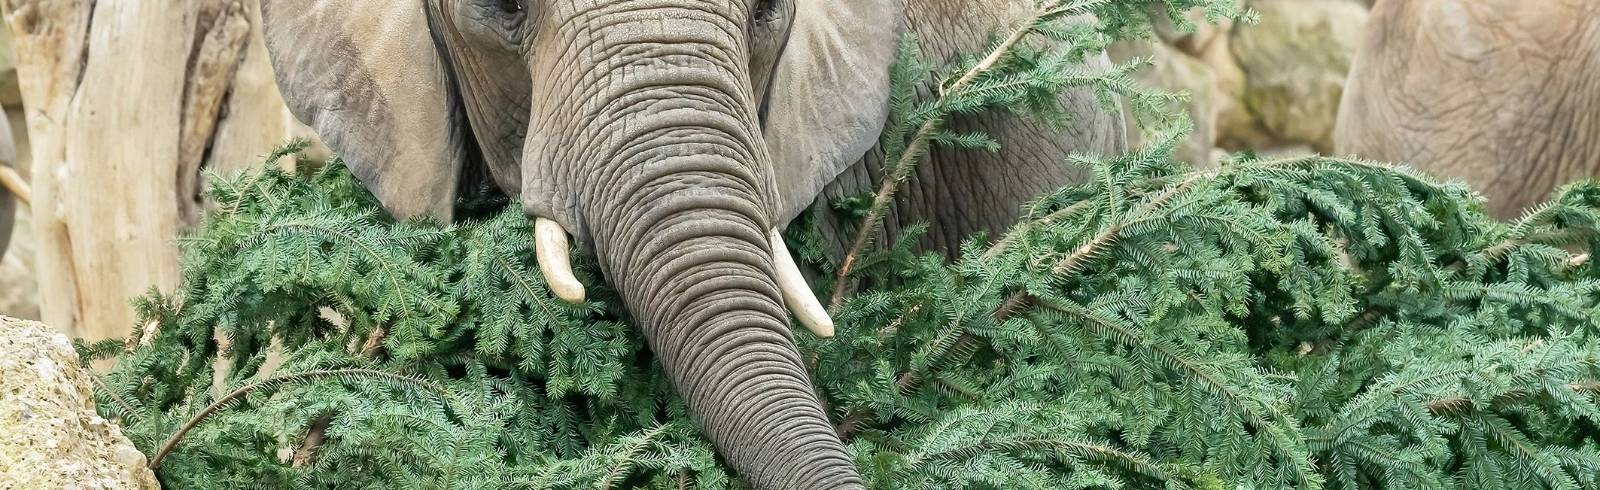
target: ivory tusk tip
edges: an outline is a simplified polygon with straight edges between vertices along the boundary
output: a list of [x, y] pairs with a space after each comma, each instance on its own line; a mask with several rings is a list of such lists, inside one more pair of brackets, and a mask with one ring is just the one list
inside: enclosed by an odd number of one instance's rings
[[544, 218], [538, 218], [535, 223], [536, 254], [539, 266], [553, 295], [566, 302], [573, 304], [580, 304], [586, 300], [586, 289], [573, 273], [568, 248], [567, 232], [557, 222]]
[[805, 324], [806, 328], [819, 338], [832, 338], [835, 334], [835, 327], [832, 321], [828, 316], [824, 315], [821, 320], [814, 324]]
[[800, 323], [815, 335], [821, 338], [832, 338], [836, 332], [833, 321], [806, 283], [797, 265], [790, 254], [778, 231], [774, 229], [769, 231], [768, 235], [772, 251], [777, 283], [786, 304]]
[[550, 287], [552, 294], [562, 301], [572, 304], [582, 304], [586, 299], [586, 290], [582, 284], [575, 282], [568, 284], [558, 284], [551, 282]]

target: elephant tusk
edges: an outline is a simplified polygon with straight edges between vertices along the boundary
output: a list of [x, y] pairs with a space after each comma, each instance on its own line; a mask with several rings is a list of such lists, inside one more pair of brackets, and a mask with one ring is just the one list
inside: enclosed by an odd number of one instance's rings
[[835, 328], [833, 321], [805, 280], [788, 250], [777, 229], [772, 229], [768, 235], [771, 247], [777, 282], [785, 302], [802, 324], [815, 335], [824, 338], [833, 337]]
[[566, 302], [576, 304], [581, 303], [586, 299], [585, 287], [577, 279], [572, 271], [567, 233], [561, 225], [549, 219], [537, 218], [535, 224], [536, 257], [541, 271], [554, 295]]

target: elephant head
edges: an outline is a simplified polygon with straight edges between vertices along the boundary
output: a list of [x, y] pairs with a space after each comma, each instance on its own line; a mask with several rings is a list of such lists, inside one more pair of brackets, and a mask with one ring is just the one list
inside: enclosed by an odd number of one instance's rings
[[559, 297], [580, 301], [584, 292], [565, 263], [568, 234], [598, 255], [602, 271], [619, 292], [669, 376], [718, 450], [742, 477], [758, 488], [853, 488], [862, 484], [811, 385], [793, 341], [783, 303], [820, 335], [831, 335], [832, 326], [773, 231], [809, 204], [821, 188], [873, 146], [887, 116], [888, 72], [897, 43], [901, 0], [398, 0], [380, 3], [354, 0], [263, 0], [264, 31], [280, 86], [295, 115], [315, 129], [394, 216], [449, 219], [458, 190], [483, 171], [534, 220], [541, 269]]

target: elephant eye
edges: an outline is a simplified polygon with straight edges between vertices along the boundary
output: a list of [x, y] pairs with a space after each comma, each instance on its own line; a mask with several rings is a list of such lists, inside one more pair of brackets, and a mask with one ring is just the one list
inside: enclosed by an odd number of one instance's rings
[[755, 0], [752, 12], [754, 20], [757, 24], [767, 24], [774, 20], [778, 12], [779, 0]]
[[521, 0], [499, 0], [499, 7], [504, 13], [513, 14], [521, 12], [523, 8], [521, 4]]

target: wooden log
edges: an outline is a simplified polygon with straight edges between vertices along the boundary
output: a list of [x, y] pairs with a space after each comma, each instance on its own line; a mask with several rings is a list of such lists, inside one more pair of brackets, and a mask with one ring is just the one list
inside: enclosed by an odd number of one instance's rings
[[257, 0], [98, 1], [90, 0], [0, 0], [0, 8], [12, 31], [32, 153], [33, 224], [38, 246], [36, 261], [42, 319], [73, 336], [94, 340], [128, 335], [136, 319], [128, 300], [153, 286], [168, 292], [178, 285], [178, 255], [173, 239], [201, 215], [201, 172], [208, 167], [241, 168], [289, 138], [310, 133], [294, 121], [278, 96], [260, 35]]

